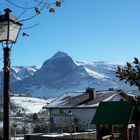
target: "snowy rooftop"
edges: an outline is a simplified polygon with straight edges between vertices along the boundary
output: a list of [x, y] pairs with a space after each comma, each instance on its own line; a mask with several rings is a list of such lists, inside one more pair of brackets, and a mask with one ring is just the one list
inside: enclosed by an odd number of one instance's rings
[[125, 94], [126, 95], [123, 91], [119, 90], [102, 90], [100, 91], [96, 91], [96, 93], [94, 99], [90, 99], [89, 94], [85, 92], [73, 92], [62, 95], [61, 97], [56, 99], [56, 100], [49, 104], [43, 107], [44, 108], [78, 108], [97, 107], [99, 103], [99, 102], [104, 101], [109, 101], [115, 96], [119, 94], [121, 94], [121, 96]]

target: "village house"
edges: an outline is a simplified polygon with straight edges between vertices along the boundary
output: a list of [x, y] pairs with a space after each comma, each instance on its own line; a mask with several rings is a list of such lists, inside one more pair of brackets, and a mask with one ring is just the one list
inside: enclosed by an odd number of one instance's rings
[[78, 92], [73, 92], [67, 93], [56, 99], [56, 100], [49, 104], [43, 107], [43, 109], [45, 109], [49, 111], [50, 119], [50, 132], [58, 131], [63, 132], [74, 132], [89, 131], [95, 129], [95, 125], [91, 124], [93, 118], [95, 114], [97, 108], [100, 102], [102, 101], [106, 102], [107, 101], [119, 101], [121, 100], [126, 101], [128, 97], [128, 96], [124, 91], [120, 90], [115, 90], [111, 88], [112, 89], [105, 90], [101, 90], [97, 91], [93, 88], [87, 88], [86, 91]]

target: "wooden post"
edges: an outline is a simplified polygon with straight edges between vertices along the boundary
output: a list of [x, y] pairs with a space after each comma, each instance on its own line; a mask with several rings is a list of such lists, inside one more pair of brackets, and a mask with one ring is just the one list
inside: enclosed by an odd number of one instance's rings
[[114, 132], [114, 128], [113, 125], [110, 125], [110, 132], [112, 136], [111, 140], [112, 139], [113, 140], [114, 138], [114, 134], [113, 136]]
[[97, 140], [100, 140], [101, 139], [101, 135], [99, 134], [101, 134], [100, 129], [100, 124], [96, 124], [96, 136]]
[[129, 134], [128, 125], [125, 125], [124, 129], [123, 138], [125, 140], [129, 140]]
[[137, 124], [136, 127], [136, 140], [140, 140], [140, 124]]
[[127, 140], [129, 140], [129, 130], [127, 126], [126, 127], [126, 136]]

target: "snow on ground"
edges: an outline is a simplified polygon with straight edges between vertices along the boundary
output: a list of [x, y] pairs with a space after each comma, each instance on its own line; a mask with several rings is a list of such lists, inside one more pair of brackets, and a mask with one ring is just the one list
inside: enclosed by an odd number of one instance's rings
[[42, 107], [49, 103], [53, 101], [55, 99], [46, 99], [48, 100], [38, 98], [30, 97], [11, 97], [11, 101], [18, 106], [20, 106], [26, 110], [27, 110], [26, 113], [37, 113], [42, 110]]

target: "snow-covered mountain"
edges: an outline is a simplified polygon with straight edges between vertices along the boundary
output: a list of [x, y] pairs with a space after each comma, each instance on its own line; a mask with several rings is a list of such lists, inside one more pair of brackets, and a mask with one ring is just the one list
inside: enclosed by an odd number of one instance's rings
[[[10, 75], [10, 79], [11, 83], [13, 83], [17, 81], [20, 81], [32, 76], [38, 68], [37, 66], [14, 66], [12, 67], [11, 68]], [[0, 95], [2, 93], [3, 83], [3, 72], [1, 69], [0, 74], [0, 92], [1, 90]]]
[[[63, 52], [58, 52], [55, 54], [49, 59], [44, 62], [41, 68], [37, 69], [37, 67], [29, 67], [22, 69], [21, 66], [19, 71], [19, 67], [11, 69], [11, 76], [14, 80], [11, 80], [11, 89], [12, 93], [29, 93], [33, 95], [34, 96], [45, 96], [50, 98], [59, 96], [64, 93], [72, 91], [85, 90], [87, 86], [88, 87], [93, 87], [97, 89], [118, 88], [128, 89], [131, 86], [128, 86], [119, 81], [119, 80], [116, 76], [115, 71], [116, 73], [116, 67], [119, 65], [124, 65], [120, 63], [100, 62], [91, 62], [93, 63], [85, 62], [81, 62], [75, 61], [67, 54]], [[15, 79], [13, 77], [17, 77]]]
[[[11, 67], [11, 72], [10, 70], [11, 76], [11, 82], [13, 82], [25, 79], [26, 78], [31, 77], [38, 68], [37, 66], [15, 66]], [[3, 72], [1, 69], [0, 74], [1, 80], [3, 77]]]
[[31, 77], [38, 68], [37, 66], [26, 66], [28, 67], [22, 66], [17, 67], [19, 66], [13, 66], [11, 70], [11, 80], [13, 80], [13, 82], [26, 79], [26, 78]]

